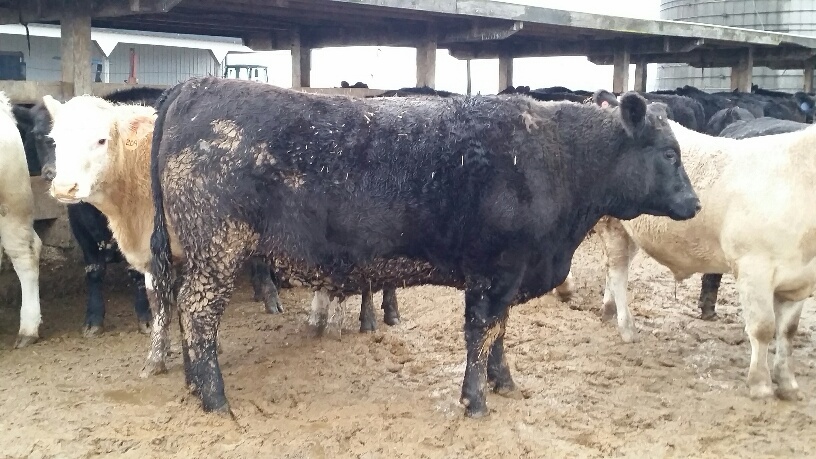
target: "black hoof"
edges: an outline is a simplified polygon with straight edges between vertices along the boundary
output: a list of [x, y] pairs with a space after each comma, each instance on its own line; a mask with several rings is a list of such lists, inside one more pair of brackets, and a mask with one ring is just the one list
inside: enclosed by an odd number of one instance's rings
[[386, 316], [385, 318], [384, 316], [384, 321], [387, 325], [391, 326], [395, 326], [400, 324], [400, 318], [398, 317], [392, 317]]
[[103, 333], [103, 325], [86, 325], [82, 328], [82, 337], [88, 338], [95, 337]]

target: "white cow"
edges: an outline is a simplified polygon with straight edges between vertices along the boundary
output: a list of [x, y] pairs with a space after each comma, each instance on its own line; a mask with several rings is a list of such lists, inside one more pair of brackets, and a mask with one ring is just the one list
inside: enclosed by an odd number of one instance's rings
[[38, 340], [41, 320], [39, 289], [39, 263], [42, 244], [40, 239], [33, 229], [34, 198], [32, 193], [23, 142], [20, 136], [9, 99], [0, 91], [0, 262], [3, 250], [10, 258], [21, 285], [22, 297], [19, 334], [15, 344], [15, 348], [21, 348]]
[[623, 341], [630, 342], [636, 340], [636, 332], [627, 303], [627, 281], [629, 264], [639, 248], [671, 270], [677, 280], [683, 280], [696, 273], [730, 273], [735, 276], [746, 327], [752, 350], [748, 381], [751, 398], [772, 397], [774, 392], [767, 361], [768, 346], [775, 334], [777, 339], [773, 378], [777, 383], [777, 396], [784, 399], [798, 398], [798, 386], [790, 366], [791, 340], [797, 329], [803, 303], [816, 288], [816, 208], [811, 204], [816, 192], [816, 126], [798, 132], [741, 140], [712, 137], [692, 131], [672, 122], [671, 127], [681, 147], [683, 164], [702, 203], [702, 210], [695, 218], [680, 222], [645, 215], [627, 222], [605, 217], [595, 228], [604, 242], [607, 258], [607, 279], [604, 297], [604, 316], [609, 317], [616, 315]]

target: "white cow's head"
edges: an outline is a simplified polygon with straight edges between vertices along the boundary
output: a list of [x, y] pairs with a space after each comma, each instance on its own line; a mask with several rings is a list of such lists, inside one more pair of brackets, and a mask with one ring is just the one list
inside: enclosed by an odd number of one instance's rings
[[93, 202], [94, 194], [99, 191], [99, 185], [103, 180], [106, 172], [119, 156], [139, 146], [136, 142], [150, 139], [155, 116], [152, 107], [118, 106], [97, 97], [89, 96], [77, 96], [63, 104], [49, 96], [44, 96], [43, 101], [53, 120], [52, 129], [49, 135], [55, 142], [55, 163], [56, 173], [51, 185], [50, 194], [62, 203]]

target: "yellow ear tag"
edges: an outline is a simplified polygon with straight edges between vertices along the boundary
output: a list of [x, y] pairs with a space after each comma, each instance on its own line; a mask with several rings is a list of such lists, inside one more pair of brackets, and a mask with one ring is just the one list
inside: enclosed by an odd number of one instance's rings
[[124, 144], [126, 150], [132, 151], [137, 149], [138, 145], [138, 141], [134, 132], [129, 137], [125, 139]]

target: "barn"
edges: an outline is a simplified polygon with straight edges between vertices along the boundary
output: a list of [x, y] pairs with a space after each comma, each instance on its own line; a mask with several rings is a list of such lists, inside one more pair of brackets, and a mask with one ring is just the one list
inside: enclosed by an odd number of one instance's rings
[[[100, 28], [93, 27], [91, 31], [92, 47], [89, 65], [94, 83], [124, 83], [152, 85], [170, 85], [193, 76], [220, 75], [225, 56], [230, 51], [250, 51], [238, 38]], [[0, 25], [0, 80], [57, 81], [61, 75], [60, 26], [43, 24], [29, 24], [27, 37], [26, 27], [18, 24]]]

